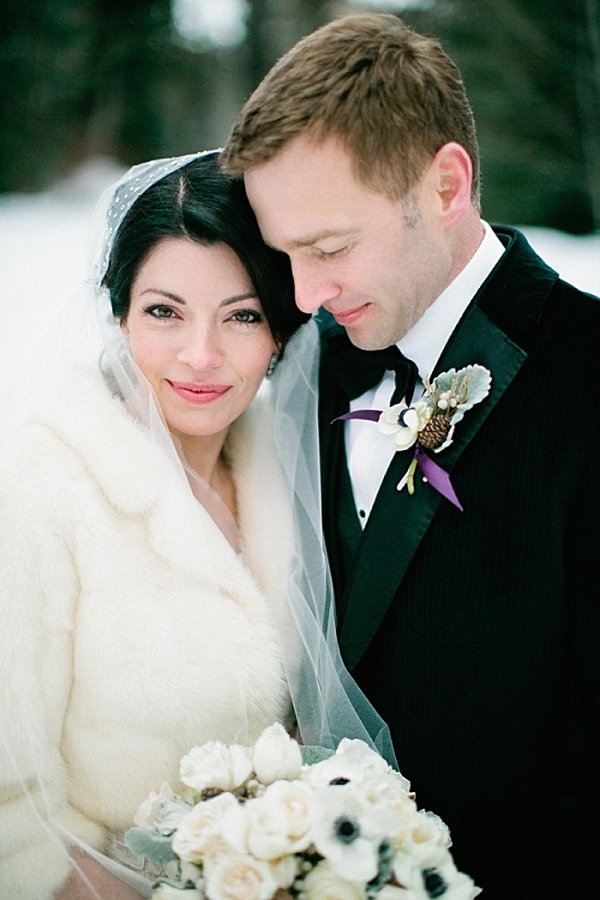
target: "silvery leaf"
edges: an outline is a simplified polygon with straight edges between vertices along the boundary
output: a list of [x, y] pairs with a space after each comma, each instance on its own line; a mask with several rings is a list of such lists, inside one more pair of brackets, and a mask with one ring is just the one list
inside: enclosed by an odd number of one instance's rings
[[490, 371], [481, 365], [470, 365], [459, 371], [458, 375], [469, 379], [467, 402], [460, 404], [460, 409], [464, 410], [469, 409], [476, 404], [480, 402], [488, 396], [490, 389], [492, 380]]
[[171, 835], [178, 827], [184, 817], [191, 811], [193, 807], [177, 798], [162, 804], [160, 814], [154, 827], [159, 831], [161, 835]]
[[453, 368], [437, 376], [433, 381], [432, 388], [439, 394], [452, 391], [454, 385], [453, 395], [459, 395], [466, 386], [467, 394], [465, 401], [458, 404], [452, 416], [453, 425], [461, 422], [465, 412], [484, 399], [489, 393], [491, 382], [491, 373], [483, 366], [476, 364], [467, 366], [457, 371]]
[[326, 759], [334, 755], [334, 751], [322, 747], [311, 745], [303, 745], [300, 747], [304, 765], [313, 765]]
[[163, 865], [177, 858], [171, 847], [171, 838], [160, 834], [152, 829], [136, 827], [133, 827], [125, 833], [125, 842], [135, 855], [148, 858], [152, 862]]
[[431, 385], [432, 389], [440, 392], [450, 391], [456, 376], [457, 372], [454, 367], [446, 372], [441, 373], [434, 378]]

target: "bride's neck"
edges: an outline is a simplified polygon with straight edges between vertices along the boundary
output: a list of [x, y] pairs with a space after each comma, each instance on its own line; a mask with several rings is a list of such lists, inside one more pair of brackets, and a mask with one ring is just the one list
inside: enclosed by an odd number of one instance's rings
[[237, 511], [235, 485], [224, 451], [224, 445], [226, 434], [214, 436], [209, 436], [200, 438], [183, 435], [176, 435], [187, 463], [223, 500], [237, 521]]

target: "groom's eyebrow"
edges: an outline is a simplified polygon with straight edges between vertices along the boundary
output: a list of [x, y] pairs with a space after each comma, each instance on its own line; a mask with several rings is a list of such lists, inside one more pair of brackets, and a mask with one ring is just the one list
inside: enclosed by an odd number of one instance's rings
[[345, 237], [350, 233], [349, 229], [336, 229], [328, 228], [297, 238], [290, 242], [291, 248], [296, 249], [313, 245], [322, 240], [334, 237]]

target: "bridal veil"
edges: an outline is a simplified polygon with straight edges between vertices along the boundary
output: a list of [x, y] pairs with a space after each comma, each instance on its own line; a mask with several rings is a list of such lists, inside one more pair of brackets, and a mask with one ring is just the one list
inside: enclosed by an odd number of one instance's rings
[[[273, 374], [261, 388], [266, 414], [264, 428], [257, 428], [252, 460], [258, 472], [265, 457], [265, 443], [274, 444], [279, 463], [279, 475], [293, 521], [291, 557], [282, 555], [295, 642], [300, 644], [300, 662], [284, 653], [284, 663], [300, 739], [305, 743], [333, 749], [343, 737], [362, 739], [396, 765], [388, 729], [346, 670], [340, 655], [336, 634], [334, 602], [322, 531], [317, 414], [319, 343], [316, 323], [312, 321], [300, 327], [285, 348]], [[113, 392], [125, 398], [137, 418], [163, 447], [183, 479], [235, 549], [240, 550], [236, 524], [223, 501], [189, 466], [168, 430], [151, 388], [136, 367], [119, 323], [112, 314], [109, 293], [103, 284], [117, 230], [138, 197], [154, 183], [204, 153], [152, 161], [135, 166], [102, 195], [97, 208], [92, 273], [76, 297], [67, 304], [62, 320], [50, 333], [50, 345], [42, 348], [37, 361], [40, 373], [74, 358], [95, 358]], [[17, 760], [0, 735], [0, 752], [5, 764], [14, 768], [15, 782], [22, 781]], [[279, 617], [280, 643], [284, 649], [289, 642], [289, 617]], [[29, 793], [27, 784], [21, 783], [22, 790]], [[32, 813], [39, 816], [32, 800]]]

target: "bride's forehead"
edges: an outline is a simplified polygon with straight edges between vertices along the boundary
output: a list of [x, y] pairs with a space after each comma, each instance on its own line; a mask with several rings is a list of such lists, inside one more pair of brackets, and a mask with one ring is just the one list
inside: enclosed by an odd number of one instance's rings
[[230, 298], [257, 296], [249, 273], [234, 250], [224, 242], [206, 243], [191, 240], [185, 237], [165, 237], [157, 243], [140, 267], [132, 285], [132, 298], [149, 291], [177, 296], [182, 302], [192, 305], [209, 301], [219, 303]]

